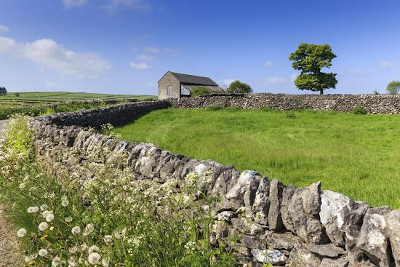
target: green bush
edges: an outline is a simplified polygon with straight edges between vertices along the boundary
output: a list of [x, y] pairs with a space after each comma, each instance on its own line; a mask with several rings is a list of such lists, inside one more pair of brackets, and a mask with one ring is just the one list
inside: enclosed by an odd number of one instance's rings
[[229, 86], [227, 90], [227, 92], [232, 94], [233, 93], [251, 93], [252, 91], [252, 87], [251, 89], [250, 85], [249, 85], [238, 80], [234, 80]]
[[210, 105], [206, 107], [206, 110], [213, 111], [217, 111], [223, 109], [223, 107], [218, 105]]
[[352, 112], [357, 115], [363, 115], [367, 114], [367, 113], [366, 109], [362, 106], [357, 106], [353, 108]]
[[192, 91], [191, 94], [192, 97], [205, 96], [210, 94], [208, 90], [204, 87], [200, 86], [195, 87]]

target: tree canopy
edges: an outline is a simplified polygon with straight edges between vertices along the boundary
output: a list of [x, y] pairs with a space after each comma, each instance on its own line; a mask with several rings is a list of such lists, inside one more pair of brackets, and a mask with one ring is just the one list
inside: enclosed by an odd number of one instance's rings
[[5, 87], [0, 87], [0, 95], [6, 95], [7, 93], [7, 91]]
[[252, 92], [252, 88], [248, 84], [238, 81], [240, 80], [234, 80], [229, 86], [227, 90], [228, 93], [250, 93]]
[[327, 73], [321, 72], [321, 68], [330, 68], [332, 65], [332, 60], [337, 56], [332, 51], [330, 45], [325, 44], [323, 45], [301, 43], [297, 50], [289, 56], [289, 60], [293, 60], [292, 66], [295, 70], [299, 70], [301, 71], [300, 75], [295, 78], [295, 85], [301, 90], [319, 91], [321, 95], [325, 89], [331, 88], [335, 88], [337, 82], [335, 73]]
[[398, 94], [400, 90], [400, 81], [393, 81], [388, 84], [386, 89], [389, 94]]

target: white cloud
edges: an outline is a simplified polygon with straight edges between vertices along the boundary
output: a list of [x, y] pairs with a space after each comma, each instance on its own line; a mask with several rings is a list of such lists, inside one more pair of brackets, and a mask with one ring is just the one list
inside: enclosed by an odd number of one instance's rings
[[10, 38], [0, 36], [0, 53], [13, 53], [15, 49], [17, 46], [16, 41]]
[[388, 61], [383, 61], [381, 62], [380, 63], [380, 67], [385, 68], [392, 67], [393, 65]]
[[269, 67], [270, 67], [275, 63], [271, 60], [269, 60], [265, 62], [264, 65], [264, 66]]
[[9, 28], [7, 26], [3, 25], [0, 24], [0, 33], [3, 32], [4, 33], [5, 32], [9, 32]]
[[160, 49], [159, 48], [148, 46], [150, 47], [146, 47], [142, 50], [146, 53], [153, 54], [156, 54], [160, 52]]
[[142, 54], [138, 56], [138, 59], [142, 61], [152, 61], [154, 58], [145, 54]]
[[132, 62], [128, 64], [130, 65], [129, 66], [133, 69], [144, 70], [151, 69], [152, 67], [151, 65], [146, 62], [136, 63], [137, 62]]
[[294, 82], [298, 75], [296, 74], [292, 74], [290, 75], [290, 79], [293, 83]]
[[87, 0], [62, 0], [63, 5], [67, 8], [75, 7], [79, 7], [84, 5], [89, 1]]
[[266, 83], [269, 84], [275, 84], [285, 82], [286, 80], [285, 78], [276, 76], [277, 77], [267, 77], [265, 80]]
[[37, 64], [42, 68], [49, 68], [57, 71], [62, 75], [69, 75], [84, 78], [92, 77], [105, 72], [111, 69], [111, 65], [99, 55], [94, 53], [79, 53], [66, 49], [61, 45], [50, 39], [40, 39], [33, 42], [24, 44], [22, 43], [18, 43], [13, 39], [4, 37], [0, 37], [0, 53], [6, 54], [17, 57], [21, 57]]
[[134, 9], [140, 9], [144, 10], [149, 9], [149, 4], [146, 2], [142, 0], [110, 0], [109, 4], [108, 4], [101, 7], [112, 13], [113, 13], [120, 7], [126, 7]]

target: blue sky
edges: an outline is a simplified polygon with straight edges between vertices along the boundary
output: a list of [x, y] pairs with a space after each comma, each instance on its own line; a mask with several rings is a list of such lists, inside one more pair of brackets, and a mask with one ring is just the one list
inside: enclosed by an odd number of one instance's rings
[[393, 80], [400, 80], [400, 0], [394, 0], [302, 0], [101, 0], [0, 0], [0, 86], [4, 86], [10, 91], [77, 91], [128, 94], [157, 94], [157, 82], [167, 70], [210, 77], [223, 87], [235, 78], [250, 84], [255, 92], [290, 93], [306, 93], [296, 89], [292, 79], [299, 73], [292, 68], [288, 58], [301, 42], [330, 45], [337, 56], [330, 71], [336, 72], [338, 81], [336, 90], [329, 90], [325, 93], [371, 93], [375, 90], [384, 94], [387, 83]]

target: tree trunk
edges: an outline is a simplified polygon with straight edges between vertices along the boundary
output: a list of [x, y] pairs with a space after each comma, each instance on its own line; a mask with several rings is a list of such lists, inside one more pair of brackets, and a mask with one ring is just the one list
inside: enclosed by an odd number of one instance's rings
[[320, 95], [323, 95], [323, 89], [320, 90]]

